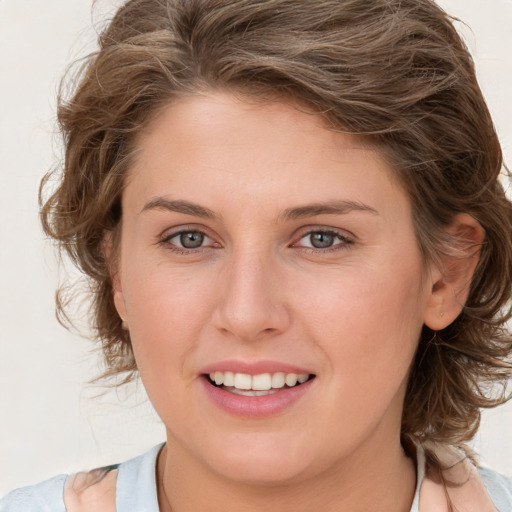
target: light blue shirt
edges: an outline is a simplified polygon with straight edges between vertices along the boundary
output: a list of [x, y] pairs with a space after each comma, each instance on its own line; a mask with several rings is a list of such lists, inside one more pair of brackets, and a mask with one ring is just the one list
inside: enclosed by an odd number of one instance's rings
[[[116, 489], [116, 512], [159, 512], [156, 483], [156, 462], [159, 451], [163, 445], [157, 445], [145, 454], [116, 466], [118, 470]], [[66, 512], [63, 497], [67, 475], [60, 475], [35, 485], [21, 488], [13, 491], [0, 501], [0, 512]], [[499, 512], [512, 512], [512, 480], [491, 470], [479, 468], [479, 472], [490, 496]], [[419, 512], [419, 491], [424, 475], [424, 461], [423, 452], [419, 450], [417, 456], [417, 479], [415, 495], [410, 512]]]

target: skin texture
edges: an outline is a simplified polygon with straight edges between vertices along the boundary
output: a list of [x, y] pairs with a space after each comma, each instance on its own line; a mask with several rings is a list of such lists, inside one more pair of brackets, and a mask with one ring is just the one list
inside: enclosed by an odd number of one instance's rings
[[[415, 486], [415, 466], [400, 446], [400, 421], [408, 373], [423, 323], [439, 328], [455, 319], [464, 301], [464, 287], [443, 281], [440, 270], [426, 268], [417, 246], [408, 198], [378, 153], [361, 145], [355, 137], [327, 130], [319, 118], [284, 103], [250, 104], [220, 93], [182, 98], [162, 111], [136, 141], [139, 151], [124, 190], [121, 244], [114, 279], [114, 295], [118, 312], [128, 325], [140, 374], [152, 402], [167, 428], [167, 444], [158, 461], [160, 508], [176, 512], [202, 510], [337, 510], [409, 510]], [[297, 366], [316, 376], [305, 393], [282, 412], [259, 418], [242, 417], [222, 410], [205, 393], [204, 368], [227, 360], [246, 363], [266, 361]], [[204, 233], [201, 246], [187, 251], [180, 246], [180, 231]], [[311, 233], [328, 232], [333, 245], [322, 249], [312, 247]], [[179, 212], [165, 207], [166, 201], [188, 202], [202, 207]], [[462, 215], [463, 232], [479, 233], [471, 218]], [[465, 283], [474, 265], [468, 263], [457, 276]], [[323, 205], [322, 210], [298, 207]]]

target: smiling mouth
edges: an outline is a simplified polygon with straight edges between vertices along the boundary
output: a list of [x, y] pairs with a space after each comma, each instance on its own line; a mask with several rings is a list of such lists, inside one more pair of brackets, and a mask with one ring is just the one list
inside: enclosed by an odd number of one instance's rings
[[208, 382], [212, 385], [234, 394], [245, 396], [264, 396], [274, 394], [286, 389], [297, 387], [307, 382], [316, 376], [312, 374], [300, 374], [279, 372], [254, 375], [230, 372], [216, 372], [204, 375]]

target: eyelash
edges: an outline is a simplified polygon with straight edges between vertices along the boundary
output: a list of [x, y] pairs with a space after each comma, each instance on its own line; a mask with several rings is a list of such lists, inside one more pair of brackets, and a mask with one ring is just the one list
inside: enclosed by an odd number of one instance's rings
[[[309, 252], [319, 254], [317, 253], [323, 254], [347, 249], [354, 243], [354, 239], [337, 231], [330, 229], [323, 229], [319, 228], [317, 229], [311, 229], [301, 235], [296, 242], [292, 243], [292, 247], [301, 247]], [[327, 235], [333, 237], [339, 241], [333, 243], [333, 245], [323, 248], [300, 246], [296, 245], [302, 240], [314, 234]]]
[[212, 240], [207, 234], [202, 231], [198, 229], [183, 229], [176, 232], [174, 232], [164, 237], [159, 243], [163, 245], [170, 250], [176, 253], [181, 254], [192, 254], [196, 253], [200, 250], [211, 248], [215, 248], [220, 247], [220, 244], [214, 242], [213, 247], [201, 245], [196, 248], [190, 248], [182, 247], [172, 242], [172, 240], [185, 234], [195, 234], [199, 235], [203, 237], [202, 243], [206, 240]]
[[[289, 247], [299, 247], [311, 253], [318, 253], [323, 254], [347, 249], [355, 242], [352, 238], [331, 229], [310, 229], [299, 237], [296, 242], [293, 242]], [[183, 229], [163, 237], [159, 243], [175, 253], [182, 254], [194, 254], [201, 250], [221, 247], [219, 243], [214, 242], [205, 232], [198, 229]], [[328, 235], [339, 241], [330, 246], [323, 248], [303, 246], [297, 245], [300, 241], [314, 234]], [[196, 234], [203, 237], [201, 245], [195, 248], [186, 248], [172, 242], [173, 239], [180, 237], [185, 234]], [[204, 240], [212, 240], [213, 244], [210, 246], [203, 246]]]

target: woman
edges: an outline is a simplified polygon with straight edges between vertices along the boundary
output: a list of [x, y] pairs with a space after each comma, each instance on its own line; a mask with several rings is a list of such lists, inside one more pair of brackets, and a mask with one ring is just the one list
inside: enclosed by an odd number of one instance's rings
[[8, 495], [0, 510], [100, 510], [137, 511], [294, 510], [351, 511], [508, 510], [512, 505], [512, 482], [492, 472], [474, 468], [466, 444], [478, 430], [479, 409], [503, 403], [504, 393], [495, 392], [510, 379], [511, 338], [504, 326], [511, 286], [512, 210], [498, 179], [502, 167], [501, 150], [468, 53], [445, 13], [429, 0], [343, 0], [300, 3], [287, 0], [131, 0], [120, 9], [100, 39], [100, 51], [87, 62], [73, 97], [59, 106], [59, 117], [66, 144], [65, 164], [58, 189], [43, 201], [42, 216], [45, 231], [58, 241], [93, 284], [94, 325], [112, 375], [139, 376], [167, 430], [166, 444], [133, 461], [83, 474], [60, 477]]

